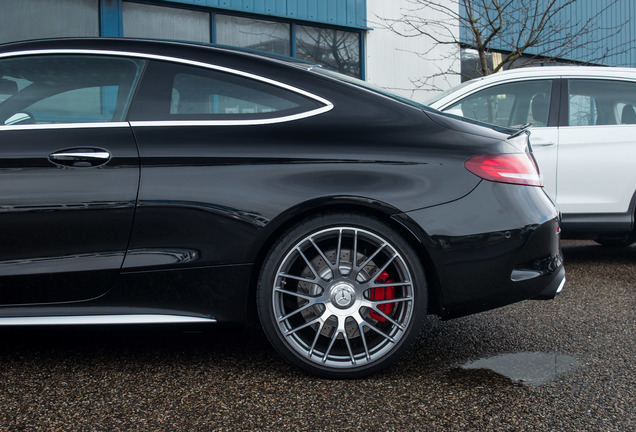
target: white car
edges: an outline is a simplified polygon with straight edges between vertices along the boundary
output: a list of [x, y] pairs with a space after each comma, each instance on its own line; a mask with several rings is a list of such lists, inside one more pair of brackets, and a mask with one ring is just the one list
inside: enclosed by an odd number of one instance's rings
[[553, 66], [520, 68], [469, 81], [431, 98], [426, 103], [431, 107], [445, 112], [507, 127], [517, 127], [530, 124], [532, 149], [543, 176], [546, 193], [558, 204], [563, 216], [562, 225], [564, 237], [593, 239], [604, 245], [628, 245], [636, 241], [634, 218], [636, 200], [636, 69], [580, 66]]

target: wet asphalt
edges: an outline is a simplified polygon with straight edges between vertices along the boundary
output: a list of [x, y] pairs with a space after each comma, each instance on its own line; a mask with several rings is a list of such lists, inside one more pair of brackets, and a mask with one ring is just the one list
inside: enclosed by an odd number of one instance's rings
[[349, 431], [636, 431], [636, 248], [610, 249], [587, 242], [563, 242], [568, 281], [562, 294], [554, 301], [528, 301], [484, 313], [445, 322], [431, 316], [423, 333], [409, 353], [391, 369], [370, 378], [354, 381], [331, 381], [309, 377], [280, 360], [259, 331], [220, 327], [160, 327], [0, 328], [0, 431]]

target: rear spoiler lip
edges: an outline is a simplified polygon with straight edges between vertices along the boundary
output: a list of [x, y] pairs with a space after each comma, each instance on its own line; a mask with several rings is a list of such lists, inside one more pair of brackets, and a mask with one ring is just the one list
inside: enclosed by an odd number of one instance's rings
[[531, 123], [526, 123], [528, 124], [521, 125], [518, 130], [514, 132], [507, 137], [507, 139], [511, 139], [521, 135], [521, 134], [525, 133], [530, 136], [530, 132], [528, 129], [531, 125]]

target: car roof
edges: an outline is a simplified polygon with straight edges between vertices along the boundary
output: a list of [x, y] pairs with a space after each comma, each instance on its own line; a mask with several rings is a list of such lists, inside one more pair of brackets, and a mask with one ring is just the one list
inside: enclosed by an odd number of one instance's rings
[[636, 68], [597, 66], [565, 65], [567, 66], [545, 66], [523, 67], [500, 72], [466, 81], [441, 93], [432, 96], [427, 103], [434, 108], [441, 108], [447, 104], [475, 91], [495, 84], [502, 83], [525, 80], [545, 78], [592, 78], [623, 79], [636, 80]]
[[597, 66], [568, 65], [562, 66], [544, 66], [522, 67], [504, 71], [475, 79], [476, 80], [490, 79], [491, 80], [503, 80], [515, 77], [554, 76], [612, 76], [628, 75], [631, 77], [636, 75], [636, 69], [623, 67]]

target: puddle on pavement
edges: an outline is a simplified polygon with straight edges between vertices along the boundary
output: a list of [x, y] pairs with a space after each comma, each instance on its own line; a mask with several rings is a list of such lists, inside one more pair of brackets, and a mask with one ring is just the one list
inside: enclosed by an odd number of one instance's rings
[[576, 368], [579, 364], [577, 359], [570, 356], [551, 353], [535, 352], [521, 352], [515, 353], [504, 354], [493, 357], [481, 359], [464, 364], [460, 368], [466, 371], [475, 370], [489, 370], [508, 378], [513, 381], [529, 387], [537, 387], [545, 383], [552, 382], [559, 376]]

